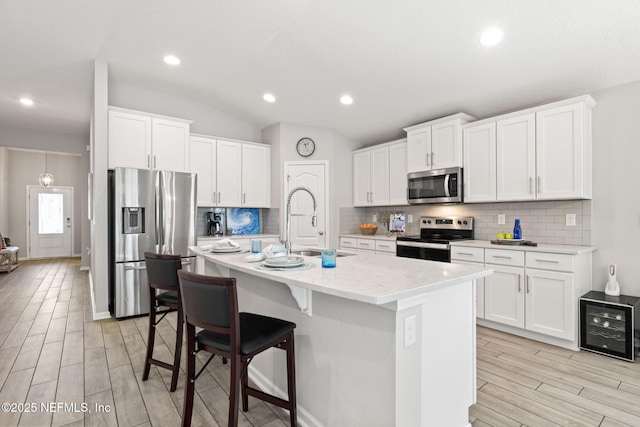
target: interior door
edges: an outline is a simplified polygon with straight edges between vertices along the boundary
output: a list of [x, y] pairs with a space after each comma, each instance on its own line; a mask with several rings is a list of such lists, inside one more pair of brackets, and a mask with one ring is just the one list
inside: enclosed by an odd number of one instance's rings
[[62, 187], [49, 187], [29, 186], [28, 209], [29, 221], [28, 225], [29, 245], [29, 258], [72, 257], [73, 225], [73, 193], [72, 188]]
[[[291, 241], [293, 246], [304, 247], [312, 246], [324, 248], [328, 242], [325, 211], [326, 207], [325, 181], [326, 177], [326, 163], [310, 163], [300, 164], [290, 164], [286, 166], [285, 175], [285, 190], [283, 199], [284, 205], [283, 211], [286, 216], [286, 209], [287, 197], [291, 189], [300, 186], [306, 187], [314, 194], [317, 204], [317, 226], [313, 228], [311, 216], [291, 216]], [[311, 214], [313, 210], [313, 200], [306, 191], [297, 191], [291, 198], [291, 214]]]

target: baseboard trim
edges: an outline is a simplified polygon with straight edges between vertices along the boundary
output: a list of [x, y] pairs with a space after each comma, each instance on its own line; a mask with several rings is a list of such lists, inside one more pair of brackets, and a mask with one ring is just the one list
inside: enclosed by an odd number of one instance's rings
[[[249, 368], [249, 378], [256, 384], [258, 388], [267, 393], [270, 393], [283, 399], [287, 399], [287, 394], [256, 369], [255, 367], [250, 365]], [[298, 416], [298, 425], [302, 427], [324, 427], [322, 423], [316, 419], [306, 410], [298, 404], [297, 406]]]
[[82, 271], [89, 271], [90, 269], [90, 267], [88, 266], [81, 266], [79, 270]]
[[94, 321], [99, 320], [107, 319], [111, 317], [111, 316], [110, 312], [96, 312], [95, 303], [95, 298], [94, 289], [91, 272], [89, 267], [89, 279], [91, 299], [92, 311], [92, 317]]

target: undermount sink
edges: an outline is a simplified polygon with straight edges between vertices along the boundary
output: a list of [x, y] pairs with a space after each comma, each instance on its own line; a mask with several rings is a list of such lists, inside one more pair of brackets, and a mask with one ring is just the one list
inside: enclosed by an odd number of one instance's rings
[[[322, 255], [322, 251], [317, 249], [299, 249], [295, 250], [291, 250], [291, 254], [293, 255], [308, 256], [313, 257], [320, 256]], [[353, 253], [343, 252], [338, 251], [336, 255], [338, 257], [342, 257], [354, 255]]]

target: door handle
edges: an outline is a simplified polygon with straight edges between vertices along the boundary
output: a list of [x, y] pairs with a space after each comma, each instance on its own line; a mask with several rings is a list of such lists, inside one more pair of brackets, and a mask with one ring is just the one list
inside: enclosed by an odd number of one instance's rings
[[150, 155], [147, 155], [147, 167], [150, 168], [151, 168], [150, 157]]
[[539, 195], [540, 191], [540, 176], [537, 176], [537, 192]]
[[526, 278], [526, 293], [529, 294], [530, 292], [530, 284], [529, 275], [527, 275]]
[[426, 165], [428, 166], [430, 165], [429, 160], [430, 153], [426, 153]]
[[518, 274], [518, 292], [521, 292], [522, 288], [521, 290], [521, 274]]
[[217, 196], [216, 192], [213, 192], [213, 203], [217, 203]]
[[533, 177], [530, 177], [529, 180], [529, 193], [533, 193]]
[[157, 167], [157, 157], [155, 154], [153, 157], [153, 168], [156, 169]]
[[435, 153], [433, 152], [431, 152], [431, 165], [432, 167], [435, 166]]

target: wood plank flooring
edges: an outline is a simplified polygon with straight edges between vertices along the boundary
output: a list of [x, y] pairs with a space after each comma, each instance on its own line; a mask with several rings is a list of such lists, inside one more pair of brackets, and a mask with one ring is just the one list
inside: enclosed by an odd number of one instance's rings
[[[147, 318], [92, 321], [88, 274], [79, 270], [79, 259], [23, 261], [19, 268], [8, 274], [0, 272], [0, 402], [32, 403], [57, 402], [77, 405], [66, 409], [28, 412], [0, 412], [0, 426], [179, 426], [182, 411], [184, 378], [181, 374], [177, 392], [169, 393], [170, 371], [153, 367], [148, 381], [141, 382], [147, 332]], [[474, 427], [498, 426], [640, 426], [640, 364], [634, 364], [586, 352], [573, 352], [478, 326], [477, 404], [470, 409], [470, 421]], [[228, 367], [215, 358], [196, 383], [193, 426], [225, 426], [228, 406]], [[250, 412], [240, 414], [240, 427], [283, 427], [289, 425], [286, 411], [250, 398]], [[174, 345], [176, 320], [175, 314], [159, 325], [154, 357], [170, 362]], [[85, 413], [80, 409], [83, 402], [92, 410]], [[110, 410], [96, 411], [96, 405]], [[199, 365], [206, 360], [203, 354]]]

